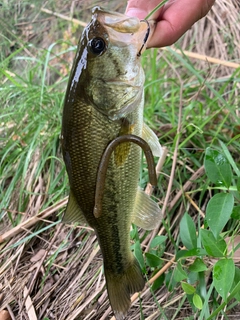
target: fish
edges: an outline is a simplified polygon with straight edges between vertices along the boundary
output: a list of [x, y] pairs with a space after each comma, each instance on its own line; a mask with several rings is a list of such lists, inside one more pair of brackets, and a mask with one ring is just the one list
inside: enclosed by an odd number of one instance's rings
[[144, 84], [145, 78], [140, 58], [141, 54], [145, 49], [149, 30], [149, 23], [123, 14], [105, 10], [96, 6], [92, 11], [92, 19], [84, 29], [79, 41], [66, 92], [63, 109], [61, 139], [62, 151], [70, 186], [69, 199], [62, 222], [75, 223], [92, 226], [97, 236], [103, 258], [103, 264], [107, 290], [110, 304], [117, 320], [124, 320], [131, 303], [130, 297], [134, 293], [143, 290], [146, 283], [138, 262], [130, 248], [130, 230], [132, 222], [140, 227], [151, 230], [159, 223], [162, 218], [161, 210], [156, 202], [139, 188], [139, 176], [141, 161], [141, 149], [156, 156], [161, 157], [161, 147], [157, 136], [143, 121], [144, 95]]

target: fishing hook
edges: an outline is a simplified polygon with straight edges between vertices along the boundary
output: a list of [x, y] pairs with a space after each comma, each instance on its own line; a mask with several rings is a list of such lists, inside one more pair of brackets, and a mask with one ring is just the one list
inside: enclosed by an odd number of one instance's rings
[[144, 38], [143, 43], [137, 55], [139, 57], [141, 56], [141, 52], [148, 39], [150, 32], [150, 25], [148, 21], [149, 20], [141, 20], [141, 22], [146, 22], [148, 26], [148, 28]]

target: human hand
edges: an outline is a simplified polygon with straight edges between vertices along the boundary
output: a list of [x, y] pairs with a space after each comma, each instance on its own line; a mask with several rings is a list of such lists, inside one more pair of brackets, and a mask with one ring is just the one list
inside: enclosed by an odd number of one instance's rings
[[[206, 15], [211, 8], [215, 1], [216, 0], [169, 0], [166, 4], [153, 14], [149, 19], [157, 21], [156, 27], [152, 35], [147, 44], [147, 48], [154, 47], [161, 47], [170, 45], [177, 41], [194, 23]], [[128, 16], [137, 17], [140, 19], [143, 19], [162, 1], [158, 0], [128, 0], [128, 4], [126, 9], [126, 13]]]

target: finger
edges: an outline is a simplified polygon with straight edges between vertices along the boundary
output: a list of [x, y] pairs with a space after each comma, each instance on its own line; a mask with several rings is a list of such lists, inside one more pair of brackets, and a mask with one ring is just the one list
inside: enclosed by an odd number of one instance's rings
[[[129, 0], [127, 6], [126, 11], [125, 13], [130, 16], [133, 17], [137, 17], [140, 19], [144, 19], [158, 4], [162, 2], [163, 1], [157, 0], [150, 0], [152, 1], [146, 0]], [[151, 16], [151, 19], [156, 19], [160, 14], [162, 9], [161, 9], [156, 12], [155, 12], [153, 16]]]
[[148, 47], [161, 47], [170, 45], [177, 41], [194, 23], [200, 19], [205, 16], [212, 6], [216, 0], [183, 0], [181, 1], [173, 1], [167, 9], [162, 11], [162, 15], [159, 17], [160, 21], [158, 22], [155, 30], [151, 38], [148, 43]]

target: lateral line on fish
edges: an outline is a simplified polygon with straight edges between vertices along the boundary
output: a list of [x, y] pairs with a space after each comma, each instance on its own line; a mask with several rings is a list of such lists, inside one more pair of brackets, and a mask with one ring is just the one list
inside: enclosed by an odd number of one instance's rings
[[149, 181], [153, 187], [157, 187], [157, 178], [154, 161], [153, 155], [150, 147], [146, 141], [140, 137], [132, 134], [128, 134], [117, 137], [110, 142], [106, 148], [101, 158], [97, 174], [97, 178], [95, 194], [95, 204], [93, 212], [95, 218], [99, 218], [102, 213], [102, 203], [107, 170], [109, 163], [110, 158], [112, 153], [116, 147], [122, 143], [127, 142], [131, 142], [136, 144], [140, 146], [144, 152], [147, 161], [149, 177]]

